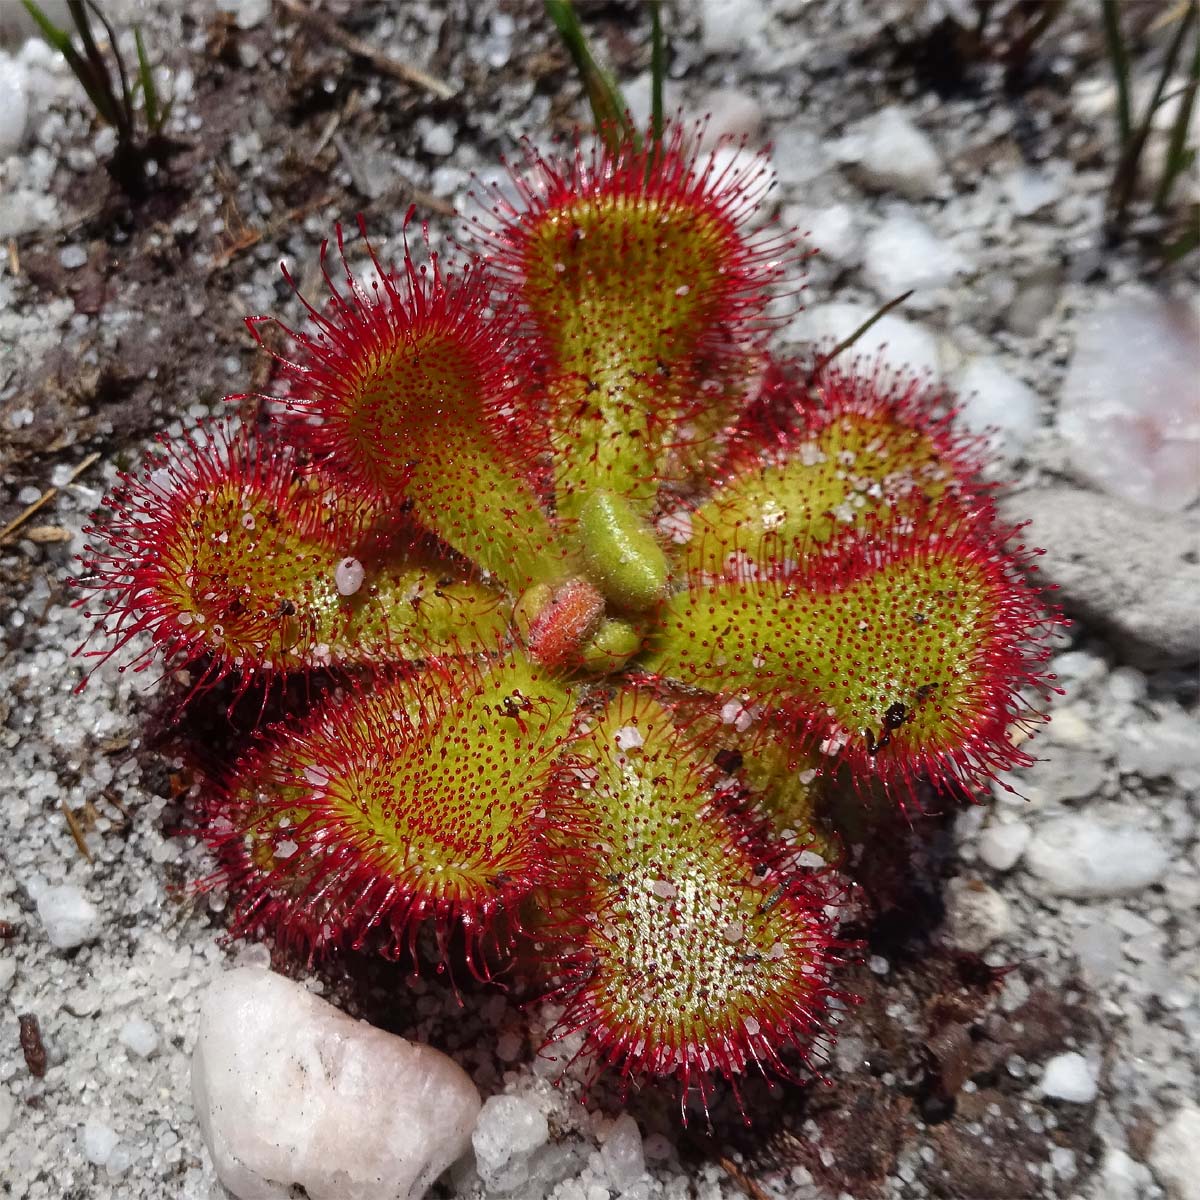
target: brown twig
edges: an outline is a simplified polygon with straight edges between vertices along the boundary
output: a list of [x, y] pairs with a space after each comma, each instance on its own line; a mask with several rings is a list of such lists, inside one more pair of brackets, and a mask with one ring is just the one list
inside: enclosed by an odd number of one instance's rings
[[451, 99], [455, 94], [453, 88], [422, 70], [384, 54], [368, 43], [350, 33], [328, 17], [312, 10], [298, 0], [276, 0], [280, 7], [290, 14], [311, 26], [321, 34], [353, 55], [367, 61], [379, 72], [421, 88], [442, 99]]
[[720, 1154], [716, 1160], [734, 1183], [752, 1200], [770, 1200], [769, 1196], [757, 1182], [747, 1175], [745, 1171], [728, 1157]]
[[27, 1068], [33, 1077], [42, 1078], [46, 1073], [48, 1057], [40, 1029], [40, 1024], [36, 1015], [31, 1013], [18, 1014], [19, 1042]]
[[[47, 503], [55, 497], [63, 488], [56, 486], [51, 486], [38, 499], [29, 505], [0, 531], [0, 544], [7, 543], [16, 531]], [[86, 470], [100, 458], [99, 452], [94, 452], [78, 464], [62, 487], [69, 486]]]
[[90, 865], [94, 861], [93, 856], [86, 843], [84, 832], [78, 820], [63, 798], [60, 802], [60, 807], [65, 817], [69, 829], [80, 853]]

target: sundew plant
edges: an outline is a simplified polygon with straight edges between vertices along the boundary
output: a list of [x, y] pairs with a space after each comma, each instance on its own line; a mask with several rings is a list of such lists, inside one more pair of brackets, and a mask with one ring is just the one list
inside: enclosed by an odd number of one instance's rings
[[528, 150], [507, 187], [484, 191], [456, 267], [404, 252], [394, 267], [373, 250], [369, 285], [324, 249], [324, 287], [280, 356], [274, 421], [266, 431], [221, 424], [169, 442], [107, 499], [94, 531], [80, 598], [98, 620], [90, 653], [110, 655], [134, 640], [203, 689], [218, 683], [265, 706], [290, 677], [321, 678], [308, 707], [260, 730], [251, 748], [207, 777], [197, 818], [230, 895], [231, 929], [315, 956], [351, 949], [438, 960], [487, 979], [513, 961], [531, 963], [564, 1008], [554, 1036], [580, 1031], [594, 1062], [627, 1078], [669, 1077], [684, 1097], [753, 1069], [800, 1075], [826, 1061], [847, 946], [842, 928], [855, 857], [838, 814], [890, 806], [915, 813], [928, 791], [961, 800], [1027, 758], [1016, 735], [1041, 719], [1050, 614], [1027, 579], [1028, 554], [996, 516], [977, 444], [955, 432], [951, 401], [927, 382], [876, 367], [772, 358], [772, 299], [793, 286], [806, 252], [797, 237], [754, 221], [769, 182], [765, 161], [697, 152], [695, 130], [676, 125], [661, 139], [582, 140], [556, 158]]

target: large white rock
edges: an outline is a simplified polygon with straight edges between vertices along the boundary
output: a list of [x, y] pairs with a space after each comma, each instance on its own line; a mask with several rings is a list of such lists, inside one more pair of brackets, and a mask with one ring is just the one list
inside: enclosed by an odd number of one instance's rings
[[238, 968], [216, 979], [202, 997], [199, 1034], [192, 1064], [193, 1098], [202, 1133], [222, 1183], [242, 1200], [286, 1200], [293, 1185], [303, 1186], [311, 1200], [417, 1200], [467, 1147], [481, 1102], [476, 1088], [464, 1071], [438, 1050], [409, 1042], [351, 1018], [290, 980], [260, 969]]
[[1200, 1108], [1193, 1104], [1184, 1104], [1156, 1134], [1152, 1143], [1149, 1160], [1153, 1172], [1171, 1200], [1200, 1200]]
[[1073, 355], [1060, 399], [1058, 430], [1070, 450], [1073, 471], [1110, 493], [1163, 511], [1181, 511], [1200, 496], [1200, 317], [1192, 304], [1132, 291], [1108, 300], [1080, 318]]
[[1089, 899], [1134, 894], [1161, 880], [1169, 865], [1169, 852], [1154, 834], [1134, 826], [1113, 826], [1102, 824], [1084, 812], [1057, 818], [1047, 822], [1036, 831], [1024, 854], [1025, 865], [1052, 894], [1080, 899]]
[[838, 157], [853, 168], [855, 174], [870, 186], [880, 190], [894, 191], [911, 198], [918, 199], [936, 194], [943, 183], [943, 169], [939, 155], [931, 140], [912, 121], [904, 109], [889, 105], [854, 125], [841, 140], [837, 147]]
[[[1000, 497], [999, 508], [1005, 521], [1033, 520], [1021, 540], [1046, 550], [1039, 562], [1039, 574], [1059, 588], [1057, 596], [1071, 616], [1082, 617], [1091, 626], [1106, 633], [1125, 661], [1146, 669], [1192, 664], [1200, 653], [1200, 623], [1196, 619], [1196, 598], [1200, 593], [1200, 522], [1193, 514], [1166, 514], [1072, 486], [1051, 486]], [[1117, 739], [1118, 752], [1126, 739]]]

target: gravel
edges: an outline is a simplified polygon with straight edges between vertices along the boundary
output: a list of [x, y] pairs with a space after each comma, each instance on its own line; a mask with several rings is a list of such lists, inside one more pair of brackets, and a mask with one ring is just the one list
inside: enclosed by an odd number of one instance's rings
[[[779, 333], [789, 347], [844, 338], [922, 264], [913, 247], [933, 242], [954, 260], [848, 352], [951, 377], [964, 391], [967, 422], [1000, 427], [1006, 518], [1034, 520], [1022, 534], [1076, 625], [1062, 636], [1055, 721], [1030, 747], [1046, 761], [997, 782], [993, 805], [969, 811], [912, 854], [896, 943], [872, 945], [855, 987], [867, 1000], [845, 1018], [828, 1089], [746, 1087], [749, 1108], [770, 1115], [745, 1134], [737, 1111], [717, 1113], [713, 1145], [698, 1111], [683, 1132], [670, 1088], [622, 1095], [569, 1062], [579, 1043], [537, 1054], [556, 1007], [523, 1005], [523, 987], [454, 989], [384, 963], [295, 972], [307, 993], [451, 1056], [485, 1100], [475, 1143], [429, 1193], [430, 1200], [744, 1200], [723, 1158], [774, 1200], [872, 1194], [890, 1200], [991, 1193], [1015, 1200], [1195, 1200], [1200, 1020], [1200, 739], [1195, 738], [1200, 582], [1194, 479], [1174, 455], [1194, 452], [1194, 343], [1173, 334], [1194, 319], [1195, 264], [1158, 272], [1134, 245], [1106, 246], [1099, 233], [1112, 162], [1113, 95], [1089, 6], [1077, 3], [1039, 57], [1031, 86], [1011, 93], [991, 63], [969, 67], [968, 85], [938, 92], [913, 69], [952, 5], [894, 0], [851, 6], [829, 0], [705, 0], [673, 27], [669, 105], [771, 144], [777, 186], [769, 205], [819, 244], [801, 314]], [[409, 203], [428, 191], [452, 209], [523, 132], [564, 131], [585, 112], [536, 6], [326, 6], [373, 46], [452, 81], [460, 98], [435, 102], [279, 18], [263, 0], [223, 0], [231, 20], [210, 22], [211, 8], [151, 1], [137, 8], [152, 56], [161, 54], [174, 81], [170, 133], [194, 145], [173, 167], [181, 186], [119, 220], [101, 212], [112, 131], [98, 130], [68, 72], [44, 45], [15, 39], [13, 14], [0, 4], [12, 93], [0, 106], [0, 243], [0, 345], [0, 478], [0, 526], [55, 485], [59, 489], [0, 551], [0, 741], [7, 767], [0, 863], [0, 1190], [6, 1200], [226, 1200], [193, 1105], [189, 1075], [205, 990], [232, 968], [271, 966], [268, 948], [223, 941], [224, 894], [189, 891], [212, 867], [186, 830], [191, 767], [162, 728], [158, 678], [71, 656], [88, 627], [66, 587], [90, 512], [160, 427], [176, 435], [248, 384], [256, 357], [240, 318], [269, 311], [298, 316], [277, 266], [309, 271], [334, 220], [364, 209], [379, 245], [394, 250]], [[933, 1031], [929, 1012], [962, 1013], [966, 985], [954, 974], [935, 1004], [932, 950], [965, 937], [998, 974], [975, 1009]], [[584, 12], [622, 79], [646, 78], [645, 21], [632, 28], [629, 5]], [[894, 264], [863, 253], [900, 216], [925, 239], [897, 239]], [[280, 1090], [256, 1118], [274, 1129], [291, 1093]], [[441, 248], [454, 218], [434, 210], [429, 236]], [[905, 968], [915, 961], [932, 974], [905, 992]], [[506, 1137], [522, 1130], [529, 1146], [502, 1161]], [[291, 1032], [278, 1024], [261, 1037], [282, 1053]], [[1144, 429], [1128, 426], [1145, 394], [1153, 402]], [[923, 1046], [910, 1080], [895, 1061]], [[1134, 312], [1136, 346], [1113, 314]], [[39, 1022], [44, 1075], [27, 1020]], [[1142, 96], [1150, 63], [1133, 64]]]

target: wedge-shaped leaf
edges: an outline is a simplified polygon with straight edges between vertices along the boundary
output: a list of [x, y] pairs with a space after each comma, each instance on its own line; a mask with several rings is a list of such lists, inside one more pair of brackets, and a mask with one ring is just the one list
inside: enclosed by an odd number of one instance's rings
[[456, 550], [518, 594], [533, 582], [558, 578], [559, 551], [529, 474], [546, 445], [536, 423], [517, 421], [512, 382], [503, 353], [512, 329], [487, 315], [488, 283], [468, 267], [458, 278], [443, 273], [435, 255], [428, 268], [416, 266], [406, 252], [399, 274], [388, 271], [372, 256], [376, 277], [369, 290], [347, 270], [342, 288], [324, 271], [330, 294], [325, 311], [306, 303], [311, 328], [305, 332], [286, 330], [303, 351], [298, 361], [280, 360], [292, 383], [288, 405], [313, 423], [306, 439], [325, 457], [325, 466], [361, 495], [394, 502]]
[[795, 563], [849, 529], [888, 526], [897, 520], [919, 518], [934, 508], [977, 497], [981, 489], [972, 481], [978, 468], [976, 446], [951, 429], [951, 409], [943, 393], [905, 375], [844, 373], [829, 367], [811, 396], [799, 382], [787, 387], [794, 411], [761, 421], [762, 428], [745, 430], [720, 485], [690, 516], [690, 535], [679, 555], [684, 570], [720, 574], [740, 566]]
[[129, 479], [108, 501], [114, 520], [91, 532], [101, 540], [84, 561], [84, 586], [94, 590], [100, 606], [95, 653], [112, 654], [136, 634], [147, 632], [153, 644], [140, 661], [156, 651], [175, 666], [209, 655], [213, 673], [299, 670], [317, 667], [376, 664], [494, 647], [508, 622], [502, 593], [468, 576], [461, 563], [410, 528], [383, 540], [371, 522], [301, 473], [292, 454], [264, 450], [244, 434], [217, 428], [149, 459], [142, 473]]
[[580, 787], [576, 800], [581, 816], [574, 855], [557, 873], [565, 904], [576, 914], [574, 955], [568, 957], [569, 1000], [559, 1028], [584, 1030], [595, 1055], [629, 1073], [676, 1074], [684, 1091], [694, 1082], [704, 1092], [707, 1071], [733, 1076], [752, 1063], [777, 1064], [787, 1046], [805, 1051], [825, 1033], [822, 1018], [836, 933], [825, 907], [831, 896], [825, 877], [808, 872], [784, 873], [773, 865], [772, 851], [755, 843], [726, 807], [717, 776], [673, 725], [669, 712], [652, 699], [627, 690], [611, 701], [589, 734], [578, 743]]
[[492, 212], [478, 227], [493, 264], [518, 299], [534, 331], [528, 358], [543, 383], [554, 453], [557, 512], [574, 519], [593, 489], [603, 489], [648, 512], [664, 479], [681, 476], [707, 454], [712, 437], [741, 403], [757, 371], [767, 301], [782, 272], [781, 259], [795, 248], [785, 237], [753, 235], [746, 222], [770, 181], [766, 159], [747, 165], [689, 152], [684, 131], [677, 126], [660, 145], [579, 148], [567, 161], [550, 161], [530, 151], [525, 171], [514, 178], [522, 200], [514, 206], [497, 191]]
[[667, 679], [781, 713], [832, 762], [845, 761], [861, 780], [911, 781], [917, 775], [969, 787], [1028, 758], [1010, 740], [1010, 727], [1034, 718], [1021, 693], [1026, 686], [1042, 684], [1036, 669], [1046, 656], [1045, 635], [1054, 623], [1014, 559], [1003, 552], [1004, 536], [982, 518], [953, 524], [931, 522], [889, 537], [844, 538], [813, 565], [781, 567], [759, 579], [728, 578], [675, 595], [665, 607], [656, 645], [645, 665]]
[[479, 665], [469, 660], [434, 661], [410, 675], [333, 697], [305, 721], [277, 731], [267, 745], [241, 760], [211, 805], [207, 823], [235, 903], [234, 928], [243, 931], [261, 926], [308, 950], [362, 941], [375, 930], [387, 953], [410, 947], [421, 923], [431, 918], [443, 935], [452, 923], [466, 926], [471, 947], [504, 916], [508, 926], [494, 929], [500, 942], [515, 924], [515, 908], [547, 871], [546, 833], [565, 782], [560, 753], [569, 735], [571, 710], [567, 693], [519, 657]]

